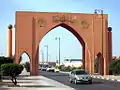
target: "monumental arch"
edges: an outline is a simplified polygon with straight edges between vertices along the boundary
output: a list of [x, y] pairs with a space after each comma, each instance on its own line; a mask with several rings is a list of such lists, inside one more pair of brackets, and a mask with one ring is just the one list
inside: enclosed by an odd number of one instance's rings
[[[112, 34], [111, 30], [108, 29], [108, 15], [106, 14], [96, 14], [98, 13], [91, 14], [79, 13], [75, 13], [55, 12], [31, 12], [17, 11], [16, 13], [15, 32], [15, 61], [17, 64], [20, 63], [20, 57], [24, 52], [27, 53], [30, 59], [30, 69], [31, 75], [38, 75], [38, 64], [39, 48], [39, 44], [42, 39], [48, 32], [57, 27], [60, 26], [67, 29], [68, 30], [79, 40], [82, 46], [82, 56], [84, 69], [90, 73], [91, 74], [95, 73], [94, 72], [94, 62], [95, 56], [98, 56], [99, 58], [99, 73], [103, 75], [105, 75], [109, 74], [109, 72], [108, 68], [110, 63], [111, 63], [112, 57]], [[72, 48], [74, 47], [72, 46], [71, 46]]]

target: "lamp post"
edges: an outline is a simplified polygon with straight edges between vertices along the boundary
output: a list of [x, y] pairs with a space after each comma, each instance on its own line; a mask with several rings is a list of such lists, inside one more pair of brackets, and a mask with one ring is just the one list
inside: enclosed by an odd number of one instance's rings
[[58, 60], [56, 55], [56, 62], [58, 66]]
[[60, 37], [56, 37], [55, 40], [59, 40], [59, 67], [60, 65]]
[[41, 50], [42, 58], [42, 63], [44, 63], [44, 55], [43, 50]]
[[48, 61], [48, 45], [43, 46], [47, 48], [47, 57], [46, 55], [47, 59], [47, 63]]
[[51, 62], [51, 57], [49, 53], [48, 56], [48, 61]]

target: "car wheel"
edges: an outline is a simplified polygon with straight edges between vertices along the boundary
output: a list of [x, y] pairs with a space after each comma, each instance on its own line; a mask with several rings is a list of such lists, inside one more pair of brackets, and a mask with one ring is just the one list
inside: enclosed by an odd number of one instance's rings
[[77, 80], [75, 79], [74, 78], [74, 83], [77, 84]]
[[89, 81], [89, 84], [92, 84], [92, 81]]

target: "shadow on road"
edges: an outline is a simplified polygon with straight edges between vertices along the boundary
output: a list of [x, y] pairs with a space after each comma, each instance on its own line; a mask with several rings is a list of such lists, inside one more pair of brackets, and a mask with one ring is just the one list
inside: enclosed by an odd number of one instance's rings
[[24, 85], [19, 87], [31, 87], [35, 88], [36, 86], [36, 88], [41, 87], [47, 87], [45, 88], [52, 87], [56, 87], [54, 86], [42, 85]]
[[93, 84], [104, 84], [104, 82], [100, 81], [93, 81], [92, 85]]
[[49, 75], [44, 75], [47, 76], [69, 76], [67, 75], [57, 75], [47, 74]]
[[92, 84], [86, 83], [79, 83], [75, 85], [88, 85], [99, 84], [105, 84], [103, 82], [97, 81], [93, 81], [93, 83]]
[[[33, 82], [29, 82], [21, 81], [19, 82], [18, 80], [17, 83], [31, 83]], [[8, 81], [6, 82], [2, 82], [5, 84], [12, 83], [12, 81]]]
[[[27, 77], [25, 76], [19, 76], [18, 75], [17, 80], [42, 80], [39, 78], [28, 78], [28, 75]], [[4, 80], [11, 80], [11, 77], [5, 76], [1, 78]]]

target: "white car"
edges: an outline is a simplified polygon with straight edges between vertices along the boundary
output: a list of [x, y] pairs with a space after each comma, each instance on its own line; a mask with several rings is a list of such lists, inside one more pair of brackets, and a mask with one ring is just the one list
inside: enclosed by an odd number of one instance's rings
[[52, 66], [47, 66], [49, 67], [45, 70], [49, 72], [51, 72], [49, 71], [55, 72], [55, 68]]
[[78, 83], [87, 82], [91, 84], [92, 84], [92, 78], [89, 73], [84, 70], [77, 69], [72, 71], [71, 72], [69, 75], [69, 79], [70, 83], [73, 82], [76, 84]]
[[59, 72], [59, 69], [55, 69], [55, 72]]
[[47, 71], [47, 69], [49, 65], [42, 65], [41, 70], [42, 71]]

